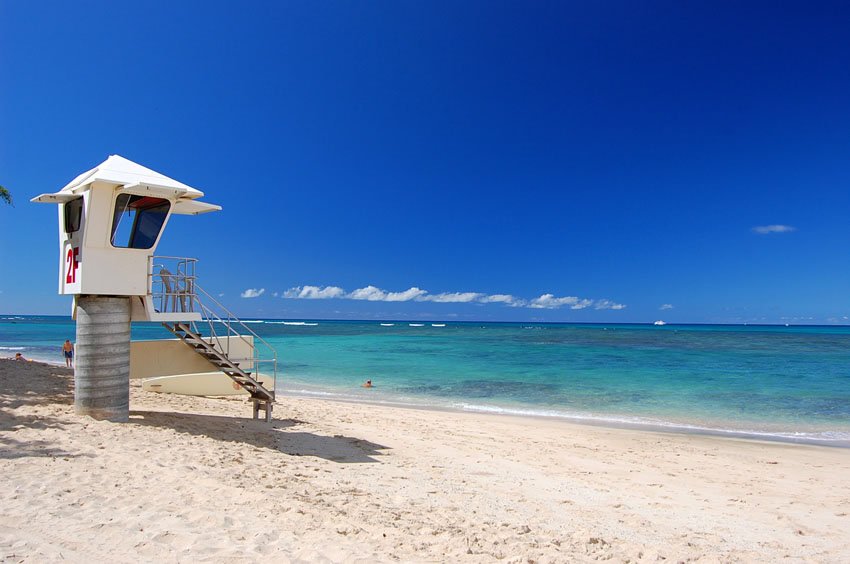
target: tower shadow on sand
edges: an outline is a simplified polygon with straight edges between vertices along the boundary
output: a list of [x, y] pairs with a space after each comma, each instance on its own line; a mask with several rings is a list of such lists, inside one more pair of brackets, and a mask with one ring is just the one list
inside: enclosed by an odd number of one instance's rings
[[305, 422], [291, 419], [274, 420], [271, 426], [261, 421], [222, 416], [187, 413], [177, 413], [130, 410], [130, 424], [171, 429], [177, 432], [206, 437], [219, 441], [248, 444], [261, 449], [269, 449], [290, 456], [312, 456], [340, 463], [378, 463], [377, 456], [383, 456], [388, 447], [357, 438], [340, 435], [329, 436], [294, 430]]
[[55, 440], [22, 438], [30, 435], [15, 432], [22, 429], [33, 430], [60, 429], [67, 426], [67, 422], [49, 409], [39, 409], [52, 405], [73, 405], [73, 370], [51, 366], [38, 362], [21, 362], [0, 358], [0, 459], [10, 459], [32, 457], [73, 457], [78, 456], [67, 451], [64, 445], [58, 444]]

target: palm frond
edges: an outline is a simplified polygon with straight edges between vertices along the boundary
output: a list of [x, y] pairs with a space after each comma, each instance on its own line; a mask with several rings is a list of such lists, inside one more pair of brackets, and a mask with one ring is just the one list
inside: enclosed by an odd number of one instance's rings
[[8, 205], [13, 205], [13, 202], [11, 194], [4, 186], [0, 186], [0, 200], [5, 201]]

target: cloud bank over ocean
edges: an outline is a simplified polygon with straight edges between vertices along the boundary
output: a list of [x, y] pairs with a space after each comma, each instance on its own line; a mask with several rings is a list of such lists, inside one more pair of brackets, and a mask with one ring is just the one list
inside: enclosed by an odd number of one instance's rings
[[[550, 293], [531, 299], [520, 298], [509, 294], [488, 294], [480, 292], [446, 292], [434, 294], [415, 286], [403, 291], [390, 292], [370, 284], [347, 293], [343, 288], [336, 286], [321, 286], [306, 285], [290, 288], [279, 295], [285, 299], [337, 299], [360, 300], [379, 302], [414, 302], [499, 304], [510, 307], [526, 307], [534, 309], [557, 309], [565, 307], [575, 310], [591, 308], [598, 310], [622, 310], [628, 306], [607, 299], [592, 299], [573, 296], [558, 297]], [[264, 290], [249, 289], [242, 293], [242, 297], [258, 297]]]

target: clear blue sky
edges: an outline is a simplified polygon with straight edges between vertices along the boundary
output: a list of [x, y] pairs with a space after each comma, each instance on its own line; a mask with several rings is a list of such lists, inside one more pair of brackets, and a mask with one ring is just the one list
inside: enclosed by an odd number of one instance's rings
[[[199, 257], [201, 283], [241, 315], [292, 318], [402, 318], [627, 322], [845, 322], [850, 314], [850, 4], [838, 2], [195, 2], [0, 2], [0, 183], [12, 190], [17, 205], [0, 207], [0, 313], [67, 313], [70, 299], [56, 295], [58, 259], [55, 207], [28, 203], [33, 195], [58, 189], [76, 175], [116, 153], [198, 188], [225, 211], [198, 217], [178, 217], [169, 224], [158, 252]], [[240, 297], [248, 289], [265, 290], [256, 298]]]

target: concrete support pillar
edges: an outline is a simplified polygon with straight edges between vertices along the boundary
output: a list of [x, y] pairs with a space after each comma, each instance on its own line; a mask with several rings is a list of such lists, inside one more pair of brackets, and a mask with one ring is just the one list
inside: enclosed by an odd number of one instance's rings
[[87, 295], [77, 297], [76, 324], [75, 392], [75, 412], [80, 415], [87, 415], [97, 419], [119, 422], [126, 422], [129, 418], [130, 321], [130, 297], [124, 297]]

